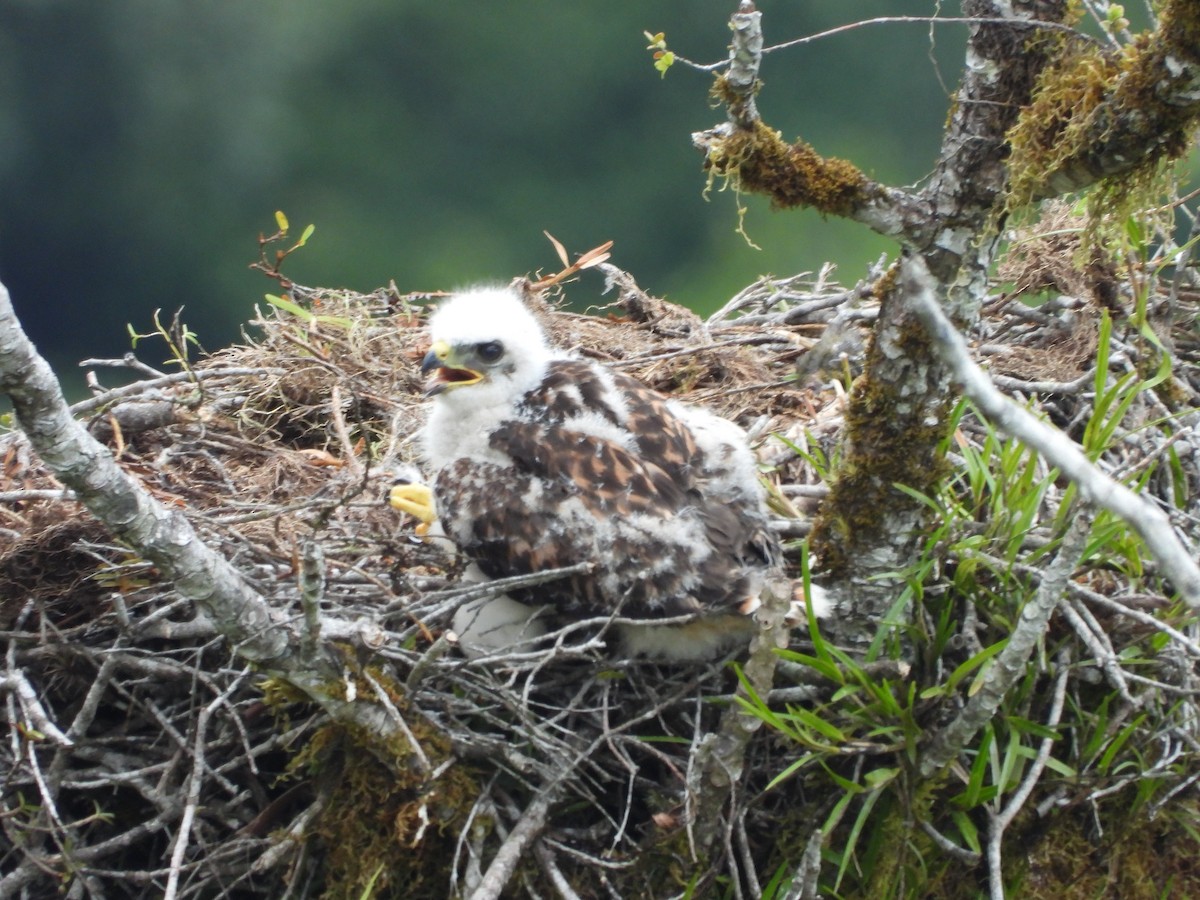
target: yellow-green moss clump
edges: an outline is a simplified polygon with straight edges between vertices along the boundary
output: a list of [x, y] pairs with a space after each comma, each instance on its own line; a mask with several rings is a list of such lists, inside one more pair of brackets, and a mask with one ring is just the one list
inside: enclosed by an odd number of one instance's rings
[[[868, 362], [867, 372], [853, 382], [847, 407], [845, 433], [848, 451], [813, 527], [809, 542], [814, 554], [821, 560], [822, 571], [836, 578], [846, 572], [859, 547], [878, 544], [878, 531], [886, 522], [880, 513], [901, 498], [895, 484], [902, 484], [924, 493], [930, 494], [948, 471], [948, 464], [937, 449], [944, 438], [954, 398], [948, 394], [931, 417], [926, 410], [915, 411], [906, 418], [896, 413], [908, 400], [895, 394], [898, 386], [906, 381], [886, 381], [869, 376], [874, 367]], [[916, 361], [932, 359], [928, 335], [914, 319], [911, 326], [896, 336], [902, 359]], [[893, 266], [877, 282], [873, 291], [882, 300], [896, 288], [897, 266]], [[878, 351], [872, 343], [867, 357]]]
[[1100, 183], [1090, 202], [1092, 237], [1106, 228], [1120, 227], [1131, 211], [1154, 203], [1164, 187], [1163, 177], [1170, 164], [1188, 150], [1200, 115], [1200, 103], [1186, 101], [1186, 94], [1175, 91], [1181, 61], [1194, 65], [1200, 60], [1200, 4], [1178, 1], [1164, 5], [1158, 31], [1140, 36], [1119, 52], [1077, 39], [1063, 38], [1056, 59], [1041, 72], [1031, 100], [1008, 135], [1010, 146], [1010, 209], [1016, 209], [1036, 200]]
[[[711, 177], [725, 178], [734, 189], [768, 196], [776, 208], [811, 207], [823, 213], [844, 216], [848, 215], [868, 199], [870, 182], [858, 168], [846, 160], [823, 157], [802, 140], [791, 145], [783, 140], [781, 134], [760, 121], [755, 121], [750, 129], [736, 129], [732, 134], [713, 141], [707, 149], [705, 166]], [[715, 88], [714, 95], [724, 96]]]
[[[448, 739], [411, 710], [401, 691], [379, 669], [369, 671], [404, 717], [421, 753], [402, 735], [387, 743], [362, 729], [329, 724], [317, 729], [287, 767], [293, 777], [310, 779], [324, 803], [303, 838], [322, 862], [323, 900], [358, 900], [363, 897], [413, 900], [444, 897], [450, 863], [468, 812], [481, 791], [471, 767], [456, 763], [440, 771], [453, 752]], [[267, 702], [278, 714], [294, 701], [284, 682], [269, 681], [264, 687]], [[490, 827], [484, 819], [476, 819], [476, 827]], [[371, 690], [370, 683], [362, 682], [361, 690]], [[430, 771], [441, 772], [431, 780]]]
[[[860, 377], [852, 390], [846, 420], [847, 438], [853, 449], [830, 487], [830, 493], [814, 523], [809, 542], [813, 552], [821, 561], [822, 572], [837, 578], [847, 572], [858, 548], [878, 543], [877, 533], [885, 521], [880, 512], [901, 501], [901, 492], [894, 486], [898, 483], [928, 495], [946, 475], [950, 465], [935, 451], [944, 437], [953, 400], [949, 395], [928, 424], [922, 421], [899, 422], [892, 411], [896, 406], [892, 385], [883, 385]], [[914, 448], [931, 448], [929, 452], [915, 453]]]
[[1093, 113], [1108, 99], [1113, 85], [1122, 70], [1122, 61], [1117, 55], [1081, 42], [1065, 42], [1059, 58], [1046, 67], [1039, 76], [1030, 104], [1024, 109], [1008, 136], [1011, 149], [1010, 162], [1010, 208], [1021, 207], [1047, 194], [1049, 182], [1088, 146]]
[[[294, 762], [293, 769], [307, 769], [328, 797], [308, 836], [316, 841], [311, 848], [324, 860], [324, 900], [357, 900], [365, 895], [374, 898], [439, 898], [445, 896], [447, 872], [467, 813], [480, 790], [468, 768], [454, 764], [431, 783], [421, 769], [405, 767], [397, 771], [367, 747], [371, 738], [329, 725], [318, 732]], [[448, 748], [438, 746], [436, 737], [418, 734], [424, 750], [435, 766], [445, 759]]]
[[1060, 900], [1064, 898], [1120, 897], [1124, 900], [1156, 900], [1161, 897], [1200, 897], [1200, 857], [1194, 851], [1197, 810], [1191, 801], [1184, 801], [1169, 813], [1147, 821], [1144, 808], [1122, 820], [1105, 817], [1102, 833], [1096, 833], [1091, 815], [1080, 810], [1069, 810], [1053, 817], [1052, 821], [1029, 822], [1030, 828], [1021, 837], [1026, 848], [1023, 854], [1008, 853], [1009, 858], [1023, 858], [1026, 868], [1008, 883], [1014, 895], [1033, 900]]

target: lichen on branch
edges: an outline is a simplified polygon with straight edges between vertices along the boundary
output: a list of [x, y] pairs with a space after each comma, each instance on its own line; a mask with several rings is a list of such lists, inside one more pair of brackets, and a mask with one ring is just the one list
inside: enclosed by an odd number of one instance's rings
[[1141, 193], [1163, 167], [1188, 151], [1200, 116], [1200, 5], [1178, 0], [1164, 5], [1158, 30], [1142, 35], [1118, 52], [1076, 39], [1066, 39], [1056, 58], [1040, 75], [1031, 100], [1009, 133], [1011, 194], [1010, 208], [1102, 182], [1105, 192], [1100, 212], [1117, 209], [1128, 196]]

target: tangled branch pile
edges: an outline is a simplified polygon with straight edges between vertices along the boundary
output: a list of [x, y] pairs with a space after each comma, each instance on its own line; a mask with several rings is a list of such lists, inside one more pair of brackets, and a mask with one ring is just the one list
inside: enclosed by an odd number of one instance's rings
[[[137, 363], [142, 379], [79, 404], [75, 410], [162, 503], [179, 508], [276, 608], [290, 611], [344, 673], [327, 690], [381, 705], [406, 736], [391, 746], [334, 723], [297, 689], [246, 667], [212, 624], [83, 512], [41, 466], [18, 431], [0, 438], [0, 624], [6, 741], [0, 749], [0, 896], [34, 896], [59, 888], [69, 896], [495, 896], [522, 883], [531, 896], [667, 896], [711, 889], [719, 878], [757, 897], [779, 871], [812, 888], [821, 872], [820, 850], [855, 853], [853, 798], [910, 793], [920, 737], [954, 714], [984, 649], [1002, 640], [1038, 576], [1037, 562], [1061, 536], [1066, 490], [1043, 463], [1006, 444], [963, 409], [940, 528], [908, 577], [908, 594], [921, 600], [913, 627], [884, 638], [878, 660], [858, 668], [806, 633], [792, 647], [828, 665], [786, 667], [773, 692], [750, 703], [771, 726], [753, 737], [704, 867], [697, 868], [703, 764], [739, 682], [728, 666], [662, 667], [613, 659], [605, 645], [606, 620], [571, 624], [540, 651], [465, 660], [446, 631], [454, 609], [492, 587], [460, 587], [460, 563], [384, 505], [387, 487], [417, 466], [413, 436], [421, 422], [422, 298], [381, 291], [368, 295], [294, 287], [288, 304], [256, 318], [254, 339], [167, 375]], [[780, 532], [799, 539], [822, 496], [841, 421], [844, 385], [853, 375], [875, 307], [872, 279], [848, 291], [825, 279], [762, 279], [708, 321], [642, 293], [625, 273], [605, 267], [619, 297], [604, 317], [559, 311], [543, 300], [538, 311], [558, 344], [622, 368], [659, 390], [709, 405], [748, 428], [759, 444]], [[1125, 532], [1109, 521], [1082, 563], [1028, 684], [1007, 712], [1032, 725], [1015, 745], [1063, 725], [1049, 715], [1056, 689], [1078, 705], [1076, 746], [1037, 787], [1038, 811], [1099, 809], [1107, 798], [1139, 790], [1144, 775], [1121, 769], [1123, 746], [1141, 750], [1158, 787], [1145, 795], [1161, 807], [1200, 780], [1194, 696], [1200, 647]], [[1102, 330], [1098, 288], [1027, 282], [1056, 296], [1036, 309], [1009, 295], [994, 303], [979, 342], [1002, 386], [1027, 398], [1165, 506], [1194, 542], [1200, 492], [1193, 433], [1199, 347], [1190, 331], [1168, 331], [1174, 373], [1147, 388], [1162, 352], [1110, 297], [1122, 323]], [[969, 884], [979, 860], [962, 824], [1014, 786], [1007, 781], [966, 812], [921, 808], [930, 847], [963, 844], [944, 860]], [[1176, 290], [1169, 316], [1194, 315], [1197, 297]], [[888, 648], [920, 647], [912, 665], [889, 661]], [[801, 543], [788, 544], [791, 575], [801, 576]], [[1111, 750], [1104, 768], [1065, 770]], [[1030, 260], [1013, 281], [1051, 270]], [[832, 792], [823, 772], [836, 772], [846, 794]], [[790, 768], [794, 778], [768, 790], [773, 777]], [[885, 694], [906, 709], [884, 713]]]

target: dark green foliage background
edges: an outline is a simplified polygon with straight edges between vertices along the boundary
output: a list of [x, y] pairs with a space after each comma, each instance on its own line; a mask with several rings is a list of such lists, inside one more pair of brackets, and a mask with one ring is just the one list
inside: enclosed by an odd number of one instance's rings
[[[736, 203], [729, 193], [702, 197], [704, 178], [688, 135], [721, 119], [707, 104], [708, 77], [677, 65], [663, 81], [653, 69], [642, 31], [665, 31], [672, 49], [700, 62], [724, 57], [732, 0], [611, 0], [479, 2], [264, 0], [5, 0], [0, 5], [0, 271], [34, 340], [62, 372], [84, 356], [118, 355], [129, 348], [125, 322], [147, 331], [152, 310], [186, 307], [185, 319], [209, 349], [229, 342], [271, 285], [245, 267], [256, 256], [255, 235], [274, 230], [273, 210], [286, 210], [296, 230], [316, 222], [316, 238], [288, 264], [300, 282], [368, 290], [394, 279], [402, 290], [442, 289], [558, 265], [541, 229], [548, 229], [576, 253], [614, 238], [616, 263], [634, 272], [648, 289], [703, 311], [713, 309], [760, 273], [790, 274], [837, 260], [849, 282], [888, 245], [860, 228], [807, 213], [772, 215], [761, 200], [747, 197], [746, 229], [761, 251], [738, 237]], [[892, 24], [866, 27], [767, 57], [763, 114], [790, 139], [801, 133], [823, 153], [848, 157], [883, 181], [911, 184], [931, 168], [961, 58], [963, 26], [941, 25], [932, 49], [926, 25]], [[914, 0], [762, 0], [769, 43], [880, 15], [933, 14], [936, 4]], [[572, 297], [588, 303], [599, 295], [594, 275]]]

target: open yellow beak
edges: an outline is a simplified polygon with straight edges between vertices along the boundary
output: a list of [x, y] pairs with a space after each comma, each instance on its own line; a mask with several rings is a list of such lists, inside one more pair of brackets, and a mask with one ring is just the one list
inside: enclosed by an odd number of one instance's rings
[[430, 380], [425, 392], [427, 396], [432, 396], [450, 389], [477, 383], [483, 378], [483, 374], [472, 369], [457, 366], [457, 355], [452, 347], [444, 341], [435, 341], [423, 360], [421, 370], [424, 375], [435, 371], [435, 377]]

